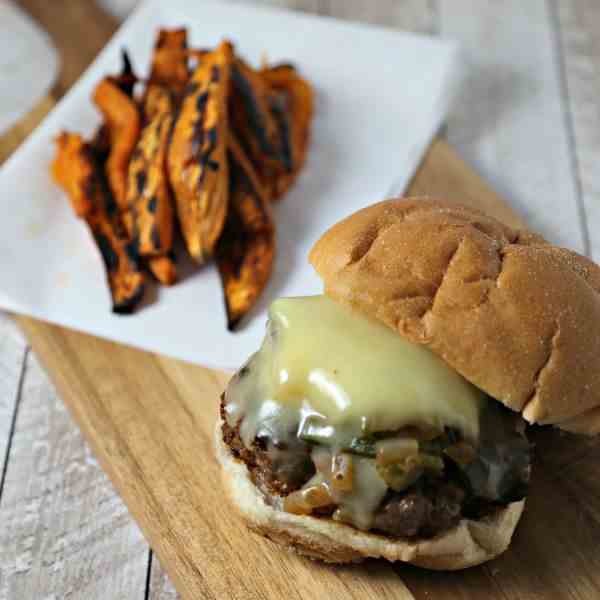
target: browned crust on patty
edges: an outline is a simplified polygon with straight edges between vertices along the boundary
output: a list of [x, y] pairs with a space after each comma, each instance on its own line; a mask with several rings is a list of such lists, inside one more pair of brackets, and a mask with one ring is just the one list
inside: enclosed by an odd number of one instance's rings
[[516, 502], [490, 515], [477, 520], [462, 519], [457, 526], [431, 539], [425, 540], [413, 540], [391, 539], [381, 535], [357, 530], [352, 527], [328, 519], [294, 515], [275, 508], [276, 502], [255, 485], [245, 464], [235, 457], [223, 441], [220, 419], [214, 432], [217, 457], [221, 464], [224, 486], [232, 503], [248, 526], [256, 532], [304, 555], [334, 563], [359, 562], [367, 558], [382, 558], [392, 561], [402, 561], [437, 570], [452, 570], [461, 569], [488, 561], [506, 550], [524, 507], [524, 501]]
[[250, 473], [253, 480], [262, 488], [272, 494], [284, 496], [301, 487], [302, 483], [296, 486], [290, 486], [290, 484], [279, 479], [273, 472], [272, 462], [267, 451], [258, 440], [254, 440], [250, 448], [247, 448], [242, 441], [240, 435], [240, 422], [233, 427], [229, 425], [225, 417], [224, 404], [223, 399], [220, 407], [220, 411], [222, 422], [222, 434], [224, 443], [229, 447], [233, 455], [238, 459], [244, 462]]

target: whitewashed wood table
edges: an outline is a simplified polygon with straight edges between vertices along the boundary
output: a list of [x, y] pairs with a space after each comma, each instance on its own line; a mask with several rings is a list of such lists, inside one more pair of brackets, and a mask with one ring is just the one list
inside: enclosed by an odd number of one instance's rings
[[[372, 0], [270, 0], [269, 4], [453, 38], [462, 42], [467, 69], [458, 100], [444, 130], [449, 141], [537, 229], [553, 241], [568, 246], [600, 262], [600, 2], [594, 0]], [[0, 315], [0, 600], [83, 598], [168, 600], [178, 597], [127, 511], [97, 463], [17, 327], [8, 318]], [[72, 10], [84, 10], [88, 0], [69, 1]], [[56, 4], [52, 1], [35, 5], [41, 12]], [[68, 40], [55, 40], [56, 46], [68, 45]]]

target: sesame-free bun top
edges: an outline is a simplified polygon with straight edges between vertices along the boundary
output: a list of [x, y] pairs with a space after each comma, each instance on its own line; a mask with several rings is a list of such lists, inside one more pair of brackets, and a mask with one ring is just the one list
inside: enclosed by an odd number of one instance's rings
[[591, 434], [600, 433], [600, 267], [577, 253], [551, 245], [535, 233], [511, 228], [477, 210], [435, 199], [412, 198], [387, 200], [361, 210], [333, 226], [317, 241], [310, 254], [310, 261], [323, 280], [326, 295], [384, 323], [412, 342], [425, 345], [471, 382], [524, 417], [529, 423], [554, 424], [568, 431]]

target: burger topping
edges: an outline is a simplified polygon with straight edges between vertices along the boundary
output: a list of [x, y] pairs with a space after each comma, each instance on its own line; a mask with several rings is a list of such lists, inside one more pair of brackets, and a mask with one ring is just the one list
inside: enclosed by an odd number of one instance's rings
[[296, 514], [326, 516], [361, 529], [408, 537], [434, 535], [455, 524], [461, 517], [478, 516], [525, 495], [529, 478], [530, 455], [527, 441], [514, 425], [520, 418], [470, 384], [427, 349], [406, 342], [393, 332], [324, 297], [279, 300], [271, 309], [268, 333], [261, 349], [231, 381], [222, 405], [224, 439], [236, 456], [245, 461], [257, 485], [263, 488], [281, 509]]
[[261, 348], [234, 380], [227, 393], [226, 411], [230, 425], [243, 418], [242, 437], [248, 445], [267, 420], [292, 426], [300, 422], [300, 437], [317, 441], [328, 441], [342, 446], [366, 435], [415, 425], [424, 430], [443, 431], [446, 426], [460, 430], [467, 439], [477, 439], [480, 415], [486, 396], [426, 348], [406, 341], [391, 329], [323, 296], [281, 299], [272, 304], [267, 336]]

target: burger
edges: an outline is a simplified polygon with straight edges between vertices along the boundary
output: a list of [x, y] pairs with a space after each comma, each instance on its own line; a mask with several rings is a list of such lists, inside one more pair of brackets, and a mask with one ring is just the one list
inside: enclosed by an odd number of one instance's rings
[[600, 430], [600, 267], [578, 254], [552, 245], [534, 233], [511, 228], [478, 211], [435, 199], [390, 200], [365, 208], [332, 227], [311, 249], [310, 261], [324, 282], [324, 295], [281, 299], [272, 304], [263, 345], [233, 377], [222, 397], [216, 440], [225, 485], [232, 502], [250, 527], [265, 536], [310, 557], [338, 563], [355, 562], [370, 557], [407, 562], [433, 569], [460, 569], [489, 560], [506, 550], [522, 513], [530, 479], [532, 449], [525, 433], [528, 425], [552, 425], [568, 431], [593, 435]]

